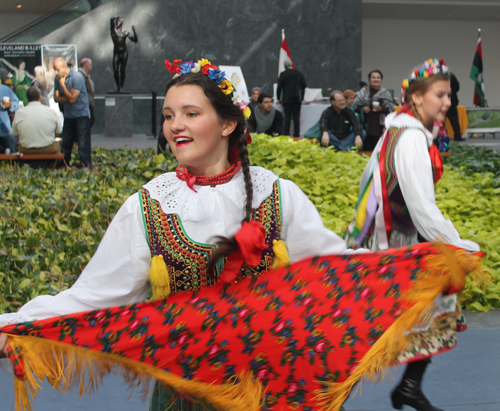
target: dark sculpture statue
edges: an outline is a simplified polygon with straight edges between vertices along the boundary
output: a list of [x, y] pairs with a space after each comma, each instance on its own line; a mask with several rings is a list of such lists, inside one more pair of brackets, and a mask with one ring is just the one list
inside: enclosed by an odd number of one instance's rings
[[123, 30], [123, 19], [121, 16], [111, 17], [110, 23], [111, 27], [111, 36], [114, 44], [113, 65], [114, 77], [117, 88], [116, 92], [119, 93], [124, 92], [123, 87], [126, 75], [125, 72], [128, 59], [128, 51], [126, 43], [128, 37], [132, 42], [137, 43], [138, 38], [134, 26], [132, 26], [133, 34], [132, 36], [127, 30]]

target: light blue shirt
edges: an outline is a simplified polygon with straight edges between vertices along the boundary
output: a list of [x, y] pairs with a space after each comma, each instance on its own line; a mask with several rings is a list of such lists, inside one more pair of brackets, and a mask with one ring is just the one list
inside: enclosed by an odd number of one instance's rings
[[16, 112], [19, 107], [19, 99], [12, 91], [9, 87], [2, 84], [0, 84], [0, 103], [4, 97], [9, 97], [13, 103], [9, 109], [6, 109], [0, 106], [0, 136], [4, 137], [11, 134], [11, 125], [9, 116], [9, 112]]
[[[67, 118], [90, 117], [89, 101], [84, 77], [80, 72], [76, 71], [72, 67], [65, 81], [66, 88], [70, 91], [72, 89], [79, 90], [80, 94], [74, 103], [64, 102], [64, 117]], [[63, 91], [61, 90], [59, 82], [56, 77], [56, 80], [54, 86], [54, 91], [58, 90], [61, 97], [65, 96]]]

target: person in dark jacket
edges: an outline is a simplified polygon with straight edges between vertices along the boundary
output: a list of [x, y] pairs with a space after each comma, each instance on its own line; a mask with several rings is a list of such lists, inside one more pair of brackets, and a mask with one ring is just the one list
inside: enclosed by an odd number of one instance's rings
[[284, 110], [284, 135], [290, 135], [290, 126], [292, 117], [293, 115], [294, 131], [294, 137], [300, 137], [300, 117], [301, 103], [303, 99], [305, 90], [307, 86], [305, 78], [303, 74], [297, 70], [293, 69], [292, 63], [287, 59], [284, 64], [285, 70], [279, 75], [277, 90], [277, 97], [283, 106]]
[[269, 94], [261, 93], [258, 98], [258, 106], [252, 112], [247, 124], [249, 132], [264, 133], [272, 136], [277, 135], [281, 135], [283, 130], [283, 114], [274, 108], [272, 98]]
[[362, 134], [362, 128], [360, 123], [354, 112], [350, 108], [346, 107], [346, 101], [343, 92], [336, 90], [331, 93], [330, 98], [331, 106], [324, 111], [320, 119], [320, 129], [322, 133], [321, 144], [326, 147], [333, 146], [337, 149], [343, 151], [347, 151], [355, 145], [358, 149], [362, 148], [363, 144], [361, 136]]
[[95, 122], [95, 96], [94, 83], [90, 76], [90, 72], [93, 66], [91, 59], [87, 58], [83, 58], [80, 62], [80, 67], [78, 71], [84, 76], [89, 102], [89, 108], [91, 115], [90, 125], [92, 129]]
[[448, 111], [446, 116], [449, 119], [454, 132], [454, 141], [463, 141], [464, 139], [462, 138], [459, 120], [457, 107], [459, 102], [457, 94], [460, 89], [460, 84], [458, 80], [454, 74], [450, 72], [451, 97], [451, 105]]

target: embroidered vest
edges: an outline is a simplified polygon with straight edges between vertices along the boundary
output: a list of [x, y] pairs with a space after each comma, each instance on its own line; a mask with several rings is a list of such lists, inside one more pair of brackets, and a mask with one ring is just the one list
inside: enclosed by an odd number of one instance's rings
[[[185, 232], [178, 214], [167, 214], [163, 212], [158, 201], [151, 198], [147, 190], [143, 188], [139, 191], [141, 202], [148, 242], [152, 256], [162, 255], [169, 273], [171, 294], [175, 294], [197, 289], [215, 284], [223, 268], [226, 258], [219, 262], [214, 273], [207, 273], [206, 267], [216, 247], [210, 244], [204, 244], [193, 241]], [[274, 262], [273, 240], [280, 240], [282, 223], [279, 181], [274, 182], [272, 194], [262, 202], [258, 209], [253, 210], [251, 219], [260, 223], [265, 229], [268, 248], [264, 249], [261, 260], [258, 266], [251, 268], [244, 263], [240, 272], [238, 279], [256, 276], [271, 268]]]
[[394, 128], [389, 129], [387, 138], [388, 138], [385, 160], [385, 168], [386, 184], [389, 197], [389, 201], [393, 227], [393, 229], [409, 235], [417, 233], [417, 230], [412, 221], [398, 182], [395, 165], [394, 158], [395, 149], [401, 136], [408, 127]]

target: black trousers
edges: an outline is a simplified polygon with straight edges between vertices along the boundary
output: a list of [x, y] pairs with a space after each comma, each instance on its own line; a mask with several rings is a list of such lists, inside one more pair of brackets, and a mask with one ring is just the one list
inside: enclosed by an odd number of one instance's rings
[[294, 133], [294, 137], [300, 137], [300, 118], [301, 102], [296, 103], [283, 104], [284, 112], [284, 126], [283, 135], [290, 135], [290, 126], [293, 115]]
[[89, 106], [90, 111], [91, 115], [90, 120], [90, 128], [92, 128], [95, 122], [95, 111], [93, 106]]
[[363, 151], [373, 151], [379, 140], [381, 136], [377, 136], [369, 134], [368, 132], [365, 139], [363, 142]]
[[457, 106], [452, 104], [448, 110], [446, 117], [448, 117], [452, 126], [454, 133], [454, 139], [456, 140], [460, 140], [461, 138], [461, 133], [459, 121], [458, 114]]
[[64, 155], [64, 161], [68, 167], [70, 164], [72, 149], [75, 142], [78, 144], [78, 151], [80, 158], [81, 165], [85, 167], [91, 167], [91, 136], [90, 117], [84, 117], [70, 118], [64, 117], [64, 125], [62, 135], [61, 151]]

